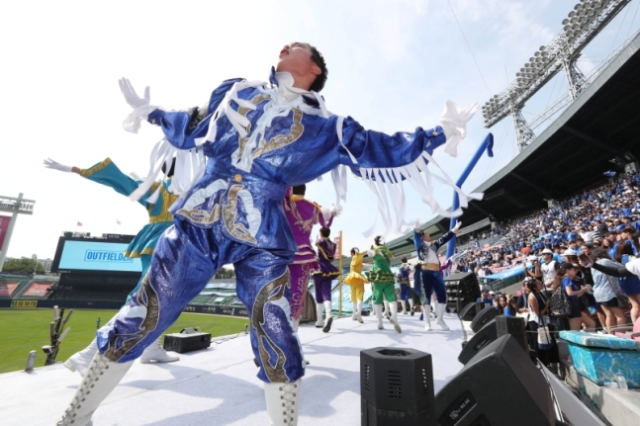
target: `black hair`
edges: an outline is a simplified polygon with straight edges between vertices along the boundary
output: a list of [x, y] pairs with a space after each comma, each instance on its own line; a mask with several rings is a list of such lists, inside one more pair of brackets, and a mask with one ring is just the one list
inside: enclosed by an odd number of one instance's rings
[[161, 170], [167, 177], [171, 177], [174, 175], [176, 158], [174, 157], [172, 160], [170, 168], [168, 174], [166, 171], [166, 163], [163, 163]]
[[402, 257], [401, 260], [402, 263], [407, 263], [407, 259], [406, 257]]
[[328, 71], [325, 60], [322, 54], [313, 46], [307, 43], [305, 43], [310, 49], [312, 53], [311, 60], [321, 69], [321, 74], [317, 76], [310, 88], [311, 91], [320, 92], [324, 87], [328, 77]]
[[377, 245], [381, 245], [380, 242], [380, 241], [382, 238], [383, 237], [379, 235], [374, 238], [374, 243]]
[[306, 186], [307, 185], [303, 184], [301, 185], [300, 185], [292, 187], [292, 193], [296, 195], [305, 195], [306, 191]]
[[322, 237], [327, 238], [330, 236], [330, 232], [331, 232], [330, 228], [324, 227], [323, 226], [320, 230], [320, 233]]
[[359, 253], [359, 249], [357, 247], [353, 247], [351, 250], [351, 255], [353, 256], [358, 253]]

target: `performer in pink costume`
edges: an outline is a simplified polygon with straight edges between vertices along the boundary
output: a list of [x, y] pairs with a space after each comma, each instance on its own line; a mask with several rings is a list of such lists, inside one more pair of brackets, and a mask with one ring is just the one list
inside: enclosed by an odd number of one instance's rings
[[284, 203], [285, 214], [294, 236], [297, 247], [294, 260], [289, 266], [291, 285], [291, 313], [295, 332], [297, 331], [303, 311], [311, 271], [320, 270], [316, 254], [311, 245], [310, 236], [313, 226], [319, 224], [323, 227], [330, 227], [334, 218], [339, 215], [342, 209], [338, 206], [331, 209], [323, 209], [317, 204], [312, 201], [305, 199], [306, 185], [301, 185], [290, 188], [286, 193]]

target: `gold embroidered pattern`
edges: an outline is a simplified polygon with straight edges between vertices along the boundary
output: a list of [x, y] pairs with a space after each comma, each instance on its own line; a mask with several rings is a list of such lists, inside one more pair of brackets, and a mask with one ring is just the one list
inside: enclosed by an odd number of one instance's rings
[[212, 211], [210, 212], [203, 210], [192, 210], [180, 209], [177, 213], [181, 215], [186, 217], [192, 221], [196, 223], [205, 224], [210, 224], [214, 223], [220, 219], [220, 204], [216, 203], [213, 207]]
[[[321, 208], [316, 204], [307, 200], [301, 195], [294, 194], [285, 203], [285, 207], [291, 214], [296, 220], [294, 224], [296, 226], [302, 231], [307, 232], [311, 232], [312, 228], [318, 221], [318, 214]], [[302, 217], [297, 208], [297, 201], [306, 201], [312, 203], [315, 207], [313, 215], [309, 219], [305, 220]]]
[[106, 159], [88, 169], [82, 169], [80, 170], [80, 174], [81, 176], [86, 178], [92, 175], [97, 172], [102, 170], [112, 163], [112, 161], [110, 158], [106, 158]]
[[301, 110], [297, 108], [292, 108], [293, 114], [293, 122], [290, 129], [290, 133], [286, 135], [281, 134], [276, 136], [267, 142], [263, 139], [260, 144], [260, 145], [252, 154], [252, 158], [255, 159], [263, 154], [288, 145], [300, 138], [304, 131], [304, 127], [302, 123], [303, 114]]
[[[265, 323], [264, 312], [265, 305], [270, 302], [274, 302], [283, 298], [286, 287], [290, 287], [289, 276], [289, 272], [287, 268], [284, 274], [280, 277], [266, 284], [259, 292], [254, 303], [251, 317], [252, 325], [255, 330], [257, 335], [258, 347], [261, 363], [266, 375], [272, 383], [281, 382], [279, 383], [290, 382], [285, 372], [284, 365], [286, 361], [286, 356], [283, 350], [276, 345], [271, 339], [263, 327]], [[275, 365], [273, 367], [269, 361], [270, 357], [269, 353], [264, 346], [266, 341], [277, 357]], [[285, 312], [286, 317], [290, 316], [290, 312]], [[270, 296], [276, 289], [276, 293]]]
[[[263, 94], [259, 94], [249, 101], [253, 104], [257, 105], [263, 102], [271, 99], [269, 95]], [[239, 154], [239, 158], [242, 158], [244, 150], [248, 141], [249, 137], [240, 137], [238, 143]], [[244, 107], [239, 107], [237, 111], [241, 116], [245, 117], [251, 109]], [[246, 129], [248, 136], [251, 132], [251, 124], [250, 122]]]
[[222, 214], [225, 226], [229, 233], [238, 239], [255, 245], [258, 241], [255, 238], [243, 224], [236, 222], [237, 216], [238, 192], [243, 189], [243, 186], [238, 184], [233, 184], [229, 190], [227, 200], [227, 205], [222, 207]]
[[140, 332], [136, 334], [130, 339], [124, 342], [120, 348], [115, 348], [116, 337], [112, 338], [108, 349], [104, 354], [111, 362], [116, 362], [121, 358], [148, 334], [156, 329], [159, 315], [159, 302], [157, 294], [151, 286], [149, 280], [149, 272], [144, 277], [141, 287], [135, 296], [139, 305], [146, 307], [146, 315], [139, 328]]

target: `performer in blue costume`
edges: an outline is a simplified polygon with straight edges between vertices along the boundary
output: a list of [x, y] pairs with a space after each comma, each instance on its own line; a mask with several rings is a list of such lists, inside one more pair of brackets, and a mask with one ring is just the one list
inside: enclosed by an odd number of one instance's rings
[[[136, 294], [150, 265], [152, 256], [156, 243], [164, 231], [173, 225], [173, 216], [168, 208], [177, 200], [178, 196], [171, 193], [170, 186], [172, 177], [174, 172], [175, 162], [172, 162], [171, 168], [165, 174], [167, 178], [161, 181], [156, 181], [139, 202], [148, 211], [149, 221], [135, 237], [125, 251], [124, 255], [129, 258], [140, 258], [142, 267], [140, 280], [137, 285], [127, 298], [128, 303], [132, 294]], [[48, 159], [44, 161], [45, 167], [59, 171], [76, 173], [87, 179], [112, 188], [120, 194], [128, 196], [135, 191], [142, 182], [125, 174], [114, 164], [110, 158], [106, 159], [87, 169], [67, 166]], [[63, 365], [72, 371], [77, 371], [83, 377], [91, 361], [98, 350], [96, 338], [87, 347], [71, 356]], [[160, 335], [157, 340], [146, 348], [140, 358], [142, 363], [161, 363], [178, 361], [179, 357], [167, 354], [160, 345]]]
[[[348, 166], [357, 175], [381, 188], [387, 185], [397, 190], [405, 178], [418, 188], [424, 200], [435, 206], [430, 197], [432, 190], [422, 179], [434, 150], [443, 144], [447, 152], [455, 154], [456, 146], [466, 133], [466, 123], [477, 109], [476, 105], [463, 109], [448, 100], [439, 126], [434, 129], [389, 135], [365, 129], [354, 120], [329, 113], [319, 93], [328, 77], [325, 61], [316, 49], [307, 44], [294, 43], [281, 49], [277, 68], [272, 70], [268, 82], [251, 82], [240, 79], [227, 80], [214, 90], [206, 106], [188, 111], [167, 111], [150, 105], [148, 87], [143, 98], [137, 95], [127, 80], [120, 80], [126, 101], [135, 109], [125, 121], [126, 129], [137, 131], [143, 118], [160, 127], [167, 138], [154, 149], [152, 171], [132, 199], [145, 192], [160, 164], [177, 153], [175, 180], [180, 188], [188, 188], [186, 182], [195, 177], [195, 183], [172, 207], [174, 225], [165, 232], [157, 243], [150, 268], [138, 292], [109, 325], [100, 329], [97, 342], [100, 349], [59, 425], [87, 426], [93, 412], [125, 374], [134, 359], [178, 317], [186, 304], [201, 291], [213, 274], [224, 264], [233, 263], [236, 273], [238, 295], [250, 312], [252, 349], [261, 366], [257, 377], [264, 381], [267, 411], [273, 425], [297, 425], [301, 378], [306, 370], [300, 343], [292, 328], [288, 266], [294, 259], [296, 245], [283, 209], [283, 199], [287, 187], [304, 184], [331, 171], [340, 195], [346, 192], [346, 172], [339, 165]], [[208, 159], [203, 171], [195, 162], [203, 152]], [[192, 165], [192, 169], [182, 170], [181, 165]], [[461, 205], [465, 207], [466, 198], [461, 197]]]
[[[406, 257], [401, 257], [401, 265], [396, 275], [396, 279], [400, 286], [400, 299], [403, 304], [403, 310], [404, 314], [408, 314], [410, 312], [413, 317], [414, 314], [414, 304], [413, 297], [410, 284], [410, 275], [412, 271], [413, 273], [413, 268], [407, 263], [408, 261]], [[409, 306], [405, 305], [408, 301]]]
[[457, 232], [462, 222], [457, 222], [456, 226], [436, 241], [432, 242], [429, 233], [420, 229], [420, 221], [417, 219], [414, 234], [414, 244], [419, 258], [420, 270], [415, 272], [420, 274], [420, 280], [424, 289], [423, 311], [424, 315], [425, 325], [424, 330], [431, 331], [430, 316], [430, 304], [432, 292], [435, 292], [437, 300], [436, 311], [436, 323], [444, 330], [450, 330], [444, 321], [444, 314], [446, 306], [446, 291], [444, 282], [440, 268], [440, 263], [437, 253], [438, 249], [449, 241]]

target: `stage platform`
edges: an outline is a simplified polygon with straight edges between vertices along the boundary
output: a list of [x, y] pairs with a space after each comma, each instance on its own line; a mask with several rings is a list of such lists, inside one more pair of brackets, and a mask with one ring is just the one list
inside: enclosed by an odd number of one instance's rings
[[[262, 384], [257, 378], [248, 336], [244, 334], [219, 344], [213, 343], [210, 349], [180, 355], [180, 362], [155, 365], [135, 363], [128, 374], [92, 417], [94, 426], [106, 426], [269, 425]], [[457, 360], [463, 338], [460, 322], [455, 315], [447, 314], [446, 321], [452, 331], [444, 332], [435, 324], [433, 332], [425, 332], [418, 316], [400, 315], [402, 334], [395, 332], [389, 322], [385, 319], [385, 330], [377, 330], [375, 317], [364, 317], [365, 323], [360, 324], [348, 318], [334, 320], [331, 332], [325, 333], [311, 325], [302, 325], [299, 333], [306, 357], [310, 363], [302, 383], [300, 426], [360, 425], [360, 397], [359, 354], [361, 350], [376, 347], [407, 347], [432, 354], [434, 383], [436, 392], [459, 372], [462, 366]], [[35, 369], [32, 373], [16, 372], [0, 374], [2, 426], [52, 426], [67, 407], [81, 379], [59, 364]]]

